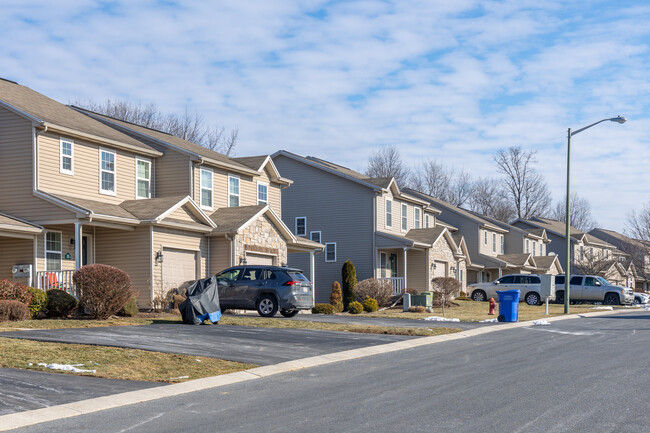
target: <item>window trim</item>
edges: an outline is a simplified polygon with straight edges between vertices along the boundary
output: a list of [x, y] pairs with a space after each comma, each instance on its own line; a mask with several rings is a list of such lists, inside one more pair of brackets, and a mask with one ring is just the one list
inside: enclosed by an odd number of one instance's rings
[[525, 241], [525, 251], [526, 253], [530, 253], [530, 241], [531, 240], [527, 239]]
[[[201, 167], [199, 175], [199, 200], [201, 209], [214, 210], [214, 173], [212, 169], [208, 168]], [[203, 172], [210, 173], [210, 188], [204, 188], [202, 180], [203, 176]], [[203, 190], [209, 190], [211, 199], [210, 200], [210, 206], [204, 205], [203, 202]]]
[[[257, 181], [257, 204], [268, 204], [269, 200], [269, 182]], [[260, 199], [260, 186], [265, 186], [266, 188], [266, 199], [265, 201], [261, 200]]]
[[416, 229], [420, 229], [422, 225], [421, 222], [421, 209], [416, 207], [414, 209], [414, 228]]
[[[299, 217], [295, 217], [294, 226], [294, 232], [296, 236], [306, 236], [307, 234], [307, 217], [305, 216], [301, 216]], [[304, 231], [301, 235], [298, 231], [298, 220], [303, 218], [304, 222]]]
[[[59, 173], [69, 175], [74, 175], [74, 141], [66, 138], [60, 137], [59, 158], [59, 169], [60, 167]], [[70, 143], [71, 154], [68, 156], [63, 154], [63, 143]], [[63, 168], [63, 158], [70, 158], [70, 163], [71, 169], [67, 170]]]
[[[117, 195], [117, 151], [99, 147], [99, 193], [101, 194], [115, 196]], [[102, 187], [102, 175], [104, 172], [113, 174], [113, 182], [114, 190], [104, 190]], [[102, 167], [102, 154], [104, 153], [112, 154], [114, 159], [113, 164], [113, 171], [104, 170]]]
[[[330, 243], [325, 243], [325, 262], [327, 262], [332, 263], [337, 261], [337, 243], [335, 242], [328, 242]], [[331, 245], [333, 245], [334, 251], [334, 259], [332, 260], [328, 260], [328, 247]]]
[[484, 246], [487, 246], [488, 244], [488, 232], [487, 230], [483, 230], [484, 238]]
[[[322, 239], [322, 232], [320, 231], [310, 231], [309, 239], [312, 241], [316, 242], [321, 243]], [[318, 233], [318, 237], [319, 239], [318, 241], [314, 241], [313, 236], [314, 233]]]
[[385, 226], [391, 228], [392, 228], [392, 201], [388, 196], [385, 200]]
[[496, 233], [492, 233], [492, 252], [496, 254], [497, 249], [496, 246]]
[[401, 231], [408, 231], [408, 205], [405, 203], [401, 203], [401, 213], [400, 218], [401, 216], [400, 223], [400, 227]]
[[532, 255], [535, 256], [537, 255], [537, 242], [535, 241], [532, 242], [533, 246], [533, 251]]
[[502, 233], [500, 236], [500, 248], [501, 254], [505, 254], [505, 237]]
[[[63, 263], [62, 264], [63, 256], [63, 240], [62, 231], [56, 230], [47, 230], [44, 234], [44, 255], [45, 267], [44, 265], [45, 271], [51, 272], [55, 270], [48, 270], [48, 253], [56, 253], [60, 255], [59, 261], [60, 265], [58, 270], [61, 270]], [[48, 250], [47, 242], [47, 235], [50, 233], [58, 233], [60, 236], [60, 242], [61, 250], [59, 251], [52, 250]]]
[[[237, 207], [241, 206], [241, 181], [240, 176], [228, 173], [227, 195], [227, 199], [228, 207]], [[231, 179], [237, 179], [237, 188], [238, 192], [235, 194], [230, 192], [230, 185]], [[231, 197], [237, 197], [237, 206], [231, 206]]]
[[425, 228], [429, 228], [429, 214], [426, 214], [425, 212]]
[[[152, 173], [152, 163], [150, 159], [137, 156], [135, 159], [135, 199], [145, 199], [152, 198], [152, 193], [151, 189], [152, 181], [151, 183]], [[149, 166], [149, 178], [147, 179], [139, 177], [138, 172], [138, 162], [146, 162]], [[145, 197], [139, 196], [138, 181], [148, 181], [148, 186], [147, 191], [148, 195]]]

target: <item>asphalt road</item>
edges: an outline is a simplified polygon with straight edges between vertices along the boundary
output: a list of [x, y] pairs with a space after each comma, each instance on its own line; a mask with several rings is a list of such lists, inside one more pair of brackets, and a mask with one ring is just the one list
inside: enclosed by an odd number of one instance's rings
[[286, 361], [357, 348], [399, 341], [413, 337], [299, 329], [259, 328], [227, 325], [196, 326], [179, 324], [153, 324], [155, 325], [18, 331], [2, 332], [1, 337], [17, 338], [51, 342], [110, 346], [150, 350], [160, 352], [204, 356], [259, 365], [268, 365]]
[[45, 372], [4, 368], [0, 368], [0, 415], [36, 409], [113, 394], [164, 385], [159, 383], [104, 379], [85, 376], [68, 375]]
[[178, 432], [182, 431], [267, 432], [553, 432], [646, 432], [650, 423], [648, 384], [650, 375], [647, 364], [650, 353], [650, 312], [631, 312], [610, 316], [559, 321], [547, 326], [524, 327], [302, 370], [193, 393], [61, 420], [17, 430], [21, 432], [88, 432], [100, 430], [106, 432]]

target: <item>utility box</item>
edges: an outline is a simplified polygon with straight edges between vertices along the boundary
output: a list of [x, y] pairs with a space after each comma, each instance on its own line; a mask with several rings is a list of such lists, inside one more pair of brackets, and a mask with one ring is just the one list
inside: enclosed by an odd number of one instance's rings
[[24, 265], [14, 265], [12, 268], [12, 273], [13, 279], [28, 279], [27, 285], [31, 286], [32, 274], [32, 264], [26, 264]]
[[540, 296], [542, 299], [547, 298], [551, 301], [555, 301], [556, 292], [555, 275], [544, 274], [539, 275], [540, 279]]
[[433, 292], [424, 292], [420, 294], [416, 294], [411, 296], [411, 306], [422, 306], [430, 310], [433, 306]]
[[408, 311], [411, 306], [411, 295], [408, 293], [404, 293], [403, 298], [403, 311], [406, 312]]

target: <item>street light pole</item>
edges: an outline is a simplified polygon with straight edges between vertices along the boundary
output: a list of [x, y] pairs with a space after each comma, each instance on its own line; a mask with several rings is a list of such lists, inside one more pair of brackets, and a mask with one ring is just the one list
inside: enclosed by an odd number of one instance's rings
[[565, 229], [566, 243], [565, 278], [564, 303], [564, 313], [569, 315], [570, 295], [570, 280], [571, 258], [570, 208], [570, 161], [571, 139], [572, 136], [605, 121], [612, 121], [621, 124], [626, 122], [626, 118], [619, 116], [616, 117], [604, 119], [572, 132], [570, 127], [568, 128], [567, 139], [567, 177], [566, 200], [566, 225]]

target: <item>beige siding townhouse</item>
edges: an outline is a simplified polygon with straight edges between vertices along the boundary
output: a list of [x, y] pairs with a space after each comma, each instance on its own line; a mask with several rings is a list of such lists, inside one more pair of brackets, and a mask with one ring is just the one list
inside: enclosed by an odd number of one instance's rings
[[[370, 278], [382, 278], [391, 280], [396, 294], [408, 288], [423, 291], [431, 289], [431, 279], [437, 276], [452, 276], [465, 283], [466, 269], [470, 261], [464, 244], [457, 241], [447, 229], [437, 224], [437, 215], [441, 212], [424, 201], [401, 191], [394, 178], [370, 178], [348, 168], [314, 157], [304, 157], [285, 151], [277, 151], [272, 159], [280, 171], [290, 173], [294, 184], [282, 194], [282, 218], [297, 236], [306, 236], [325, 245], [325, 251], [318, 261], [317, 278], [322, 284], [316, 294], [316, 302], [328, 302], [332, 282], [340, 281], [342, 265], [348, 258], [355, 264], [358, 280]], [[307, 258], [300, 254], [289, 254], [289, 264], [303, 267]]]
[[451, 232], [457, 232], [463, 235], [471, 256], [473, 265], [469, 270], [468, 279], [469, 283], [489, 282], [503, 275], [518, 273], [542, 273], [557, 274], [563, 271], [560, 263], [555, 255], [547, 256], [547, 246], [550, 242], [543, 229], [534, 228], [526, 230], [508, 224], [450, 204], [431, 196], [412, 190], [405, 190], [410, 194], [427, 201], [430, 205], [440, 209], [441, 213], [438, 218]]

